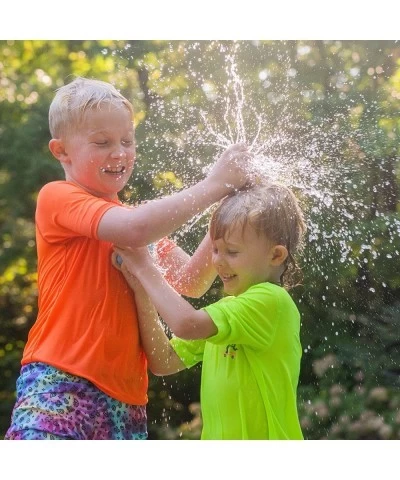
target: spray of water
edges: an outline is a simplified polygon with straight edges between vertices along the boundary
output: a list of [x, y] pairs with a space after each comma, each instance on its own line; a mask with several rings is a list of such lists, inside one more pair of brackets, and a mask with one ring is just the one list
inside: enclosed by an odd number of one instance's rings
[[[307, 98], [313, 94], [309, 90], [303, 91], [296, 86], [296, 68], [284, 49], [275, 53], [279, 72], [267, 67], [259, 66], [257, 79], [246, 78], [246, 63], [251, 57], [251, 49], [258, 49], [257, 42], [190, 42], [184, 45], [180, 62], [169, 65], [157, 65], [160, 80], [153, 82], [151, 110], [145, 123], [146, 131], [143, 142], [143, 152], [161, 152], [155, 159], [153, 165], [155, 173], [161, 168], [170, 169], [182, 178], [184, 185], [192, 184], [199, 165], [205, 165], [202, 171], [203, 176], [212, 165], [212, 159], [233, 143], [242, 142], [248, 144], [254, 157], [251, 167], [253, 174], [286, 184], [298, 194], [305, 211], [308, 224], [308, 244], [304, 258], [305, 263], [312, 263], [314, 270], [320, 273], [314, 277], [325, 280], [327, 290], [334, 287], [334, 281], [341, 264], [354, 265], [359, 268], [383, 255], [399, 255], [399, 252], [388, 252], [375, 243], [373, 233], [363, 226], [366, 220], [371, 219], [371, 204], [366, 198], [372, 184], [367, 161], [357, 147], [363, 142], [362, 134], [353, 129], [350, 136], [345, 127], [351, 112], [351, 104], [329, 116], [307, 114]], [[185, 237], [195, 228], [206, 229], [209, 216], [205, 213], [195, 217], [177, 233], [178, 240], [184, 247]], [[400, 234], [400, 220], [387, 217], [386, 212], [374, 211], [376, 222], [382, 222], [386, 225], [388, 237], [392, 239]], [[170, 95], [174, 85], [163, 78], [163, 70], [168, 78], [184, 78], [187, 82], [187, 91], [182, 95]], [[192, 91], [201, 92], [205, 100], [197, 101], [190, 97]], [[156, 68], [153, 64], [146, 67], [151, 72]], [[384, 185], [375, 185], [371, 188], [384, 188]], [[342, 155], [351, 149], [352, 155]], [[208, 157], [210, 161], [198, 160]]]
[[[229, 145], [239, 142], [247, 143], [253, 155], [251, 174], [281, 182], [293, 189], [300, 200], [306, 215], [308, 229], [306, 246], [300, 263], [312, 274], [305, 278], [300, 300], [308, 302], [323, 305], [324, 310], [335, 309], [345, 311], [346, 325], [353, 321], [351, 302], [346, 306], [346, 274], [354, 280], [356, 273], [369, 302], [380, 290], [387, 288], [385, 268], [393, 268], [393, 262], [400, 254], [396, 247], [400, 233], [400, 220], [394, 209], [382, 209], [372, 200], [390, 188], [394, 164], [381, 157], [379, 129], [376, 124], [378, 101], [358, 97], [357, 88], [341, 102], [338, 92], [347, 81], [350, 90], [351, 82], [343, 71], [328, 72], [334, 84], [332, 89], [319, 89], [302, 83], [293, 51], [286, 48], [284, 41], [261, 45], [257, 42], [211, 42], [172, 42], [166, 49], [165, 62], [162, 51], [156, 58], [144, 58], [139, 66], [149, 75], [149, 91], [145, 93], [148, 108], [146, 120], [142, 123], [143, 135], [139, 140], [140, 154], [146, 157], [146, 169], [153, 178], [160, 170], [173, 171], [181, 178], [184, 186], [190, 185], [205, 175], [215, 159]], [[316, 347], [321, 351], [332, 352], [340, 343], [341, 326], [335, 323], [341, 315], [330, 316], [328, 323], [314, 318], [311, 344], [304, 344], [305, 355]], [[176, 233], [176, 239], [186, 250], [197, 231], [197, 239], [206, 231], [209, 211], [198, 215]], [[303, 58], [310, 54], [312, 47], [297, 45], [297, 55]], [[360, 113], [364, 108], [370, 127], [362, 126]], [[368, 277], [368, 270], [379, 263], [380, 269], [375, 268], [373, 283]], [[343, 350], [357, 348], [354, 336], [350, 348], [346, 342]], [[359, 66], [350, 69], [350, 76], [357, 77]], [[168, 426], [170, 419], [163, 409], [163, 422]], [[119, 54], [124, 58], [130, 53], [128, 48]], [[261, 64], [255, 65], [252, 58], [253, 52]], [[385, 350], [385, 362], [391, 359]], [[399, 317], [395, 310], [392, 317]]]

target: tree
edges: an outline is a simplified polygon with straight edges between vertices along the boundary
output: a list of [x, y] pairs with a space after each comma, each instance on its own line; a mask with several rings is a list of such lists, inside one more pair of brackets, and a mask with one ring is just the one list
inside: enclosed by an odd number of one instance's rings
[[[308, 218], [308, 237], [303, 256], [304, 286], [292, 292], [302, 314], [302, 341], [304, 348], [299, 393], [299, 408], [306, 438], [400, 438], [398, 389], [399, 342], [397, 324], [400, 303], [399, 250], [399, 207], [400, 49], [394, 41], [46, 41], [0, 41], [0, 371], [0, 431], [7, 428], [22, 351], [28, 332], [36, 317], [36, 262], [34, 215], [36, 194], [45, 182], [63, 177], [60, 167], [48, 151], [47, 111], [55, 90], [76, 74], [110, 81], [134, 102], [138, 155], [134, 176], [121, 197], [129, 204], [167, 194], [201, 178], [221, 148], [239, 139], [253, 145], [257, 175], [267, 175], [292, 185], [301, 200]], [[199, 402], [199, 367], [167, 379], [150, 378], [149, 426], [152, 438], [198, 438], [201, 425]], [[207, 215], [199, 216], [175, 234], [176, 241], [192, 252], [207, 228]], [[192, 302], [198, 307], [216, 300], [222, 295], [218, 280], [204, 298]]]

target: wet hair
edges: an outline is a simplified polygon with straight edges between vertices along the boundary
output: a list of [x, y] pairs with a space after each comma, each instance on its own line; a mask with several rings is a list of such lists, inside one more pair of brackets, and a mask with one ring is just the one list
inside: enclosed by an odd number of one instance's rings
[[281, 276], [281, 285], [288, 289], [300, 284], [302, 277], [301, 270], [295, 258], [302, 248], [306, 226], [302, 210], [296, 197], [290, 189], [283, 185], [276, 183], [269, 183], [264, 185], [257, 186], [235, 192], [224, 198], [213, 212], [210, 222], [210, 236], [213, 241], [226, 237], [232, 229], [241, 226], [243, 231], [247, 225], [253, 227], [258, 235], [264, 235], [267, 241], [275, 245], [284, 245], [288, 251], [288, 255], [284, 265], [284, 270]]
[[58, 89], [49, 109], [49, 124], [50, 132], [53, 138], [58, 138], [78, 128], [86, 113], [89, 109], [98, 108], [108, 103], [110, 107], [114, 106], [118, 108], [124, 105], [133, 116], [133, 106], [113, 85], [99, 80], [77, 77], [70, 83], [63, 86]]

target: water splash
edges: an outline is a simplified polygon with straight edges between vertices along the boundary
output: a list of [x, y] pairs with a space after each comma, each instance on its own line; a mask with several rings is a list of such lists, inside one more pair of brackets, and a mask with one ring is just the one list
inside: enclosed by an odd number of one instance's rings
[[[319, 273], [314, 277], [324, 280], [327, 290], [342, 287], [334, 286], [343, 266], [354, 266], [362, 270], [366, 263], [400, 255], [395, 251], [390, 251], [378, 242], [378, 230], [384, 231], [389, 243], [393, 243], [400, 233], [400, 221], [387, 213], [372, 207], [369, 198], [374, 189], [385, 190], [384, 180], [374, 180], [370, 161], [360, 147], [368, 143], [361, 129], [347, 128], [353, 114], [353, 100], [340, 105], [333, 115], [328, 116], [316, 110], [310, 114], [309, 98], [323, 94], [298, 86], [296, 65], [288, 54], [284, 42], [274, 46], [274, 61], [258, 66], [258, 78], [248, 78], [246, 67], [252, 60], [251, 51], [262, 47], [255, 42], [190, 42], [183, 45], [171, 45], [169, 49], [175, 53], [175, 63], [155, 65], [150, 62], [144, 66], [150, 74], [157, 70], [157, 80], [152, 81], [150, 110], [143, 126], [142, 149], [150, 157], [154, 151], [156, 156], [147, 165], [156, 172], [161, 168], [170, 169], [180, 176], [186, 186], [192, 184], [211, 167], [213, 159], [232, 143], [243, 142], [248, 144], [254, 156], [252, 165], [253, 173], [284, 183], [296, 191], [304, 207], [308, 224], [308, 247], [303, 261]], [[186, 236], [196, 228], [203, 230], [207, 227], [208, 215], [199, 215], [177, 232], [179, 243], [184, 244]], [[180, 83], [183, 79], [187, 84], [185, 88], [176, 88], [175, 82]], [[298, 55], [308, 54], [304, 46], [299, 48]], [[337, 74], [337, 82], [344, 84], [343, 75]], [[376, 223], [377, 232], [371, 232], [371, 221]], [[391, 170], [383, 164], [377, 168]], [[369, 139], [369, 146], [378, 139]], [[318, 102], [314, 102], [313, 108], [318, 109]]]

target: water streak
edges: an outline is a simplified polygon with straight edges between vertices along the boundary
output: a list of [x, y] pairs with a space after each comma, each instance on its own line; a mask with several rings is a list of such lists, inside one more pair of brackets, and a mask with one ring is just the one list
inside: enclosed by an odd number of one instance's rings
[[[147, 132], [143, 147], [144, 151], [160, 150], [161, 154], [155, 165], [157, 169], [166, 164], [183, 179], [185, 185], [193, 183], [193, 172], [203, 162], [205, 148], [214, 149], [214, 158], [232, 143], [243, 142], [249, 145], [254, 157], [251, 168], [253, 174], [286, 184], [298, 195], [305, 210], [308, 226], [308, 248], [303, 260], [324, 278], [328, 287], [340, 273], [341, 265], [355, 265], [361, 269], [366, 262], [372, 262], [381, 257], [389, 258], [386, 249], [377, 242], [370, 226], [370, 221], [385, 222], [386, 234], [391, 241], [400, 234], [399, 221], [385, 212], [373, 211], [367, 194], [371, 188], [384, 188], [384, 185], [374, 185], [368, 167], [368, 159], [363, 158], [357, 146], [363, 143], [363, 134], [354, 130], [351, 138], [343, 128], [348, 120], [351, 105], [328, 118], [307, 115], [307, 104], [304, 100], [311, 93], [297, 90], [292, 85], [297, 72], [284, 52], [276, 59], [280, 69], [279, 75], [260, 66], [258, 82], [246, 78], [243, 49], [254, 47], [235, 41], [228, 48], [225, 43], [210, 42], [207, 50], [199, 41], [185, 46], [185, 77], [190, 84], [186, 95], [173, 97], [159, 95], [152, 105], [155, 110], [146, 122]], [[180, 243], [185, 240], [185, 235], [195, 229], [206, 230], [208, 219], [208, 211], [203, 215], [198, 215], [177, 233]], [[199, 103], [190, 101], [190, 88], [202, 91], [207, 100]], [[171, 77], [184, 74], [178, 68], [170, 65], [166, 73]], [[207, 64], [222, 61], [223, 69], [207, 69]], [[203, 174], [213, 165], [211, 161], [205, 163]], [[264, 96], [265, 101], [256, 103], [255, 98]], [[354, 154], [343, 156], [345, 150], [351, 150]], [[389, 252], [393, 256], [398, 256], [399, 252]], [[160, 117], [163, 121], [163, 127], [159, 126]], [[160, 91], [163, 85], [160, 77]], [[255, 88], [261, 91], [253, 94]]]

